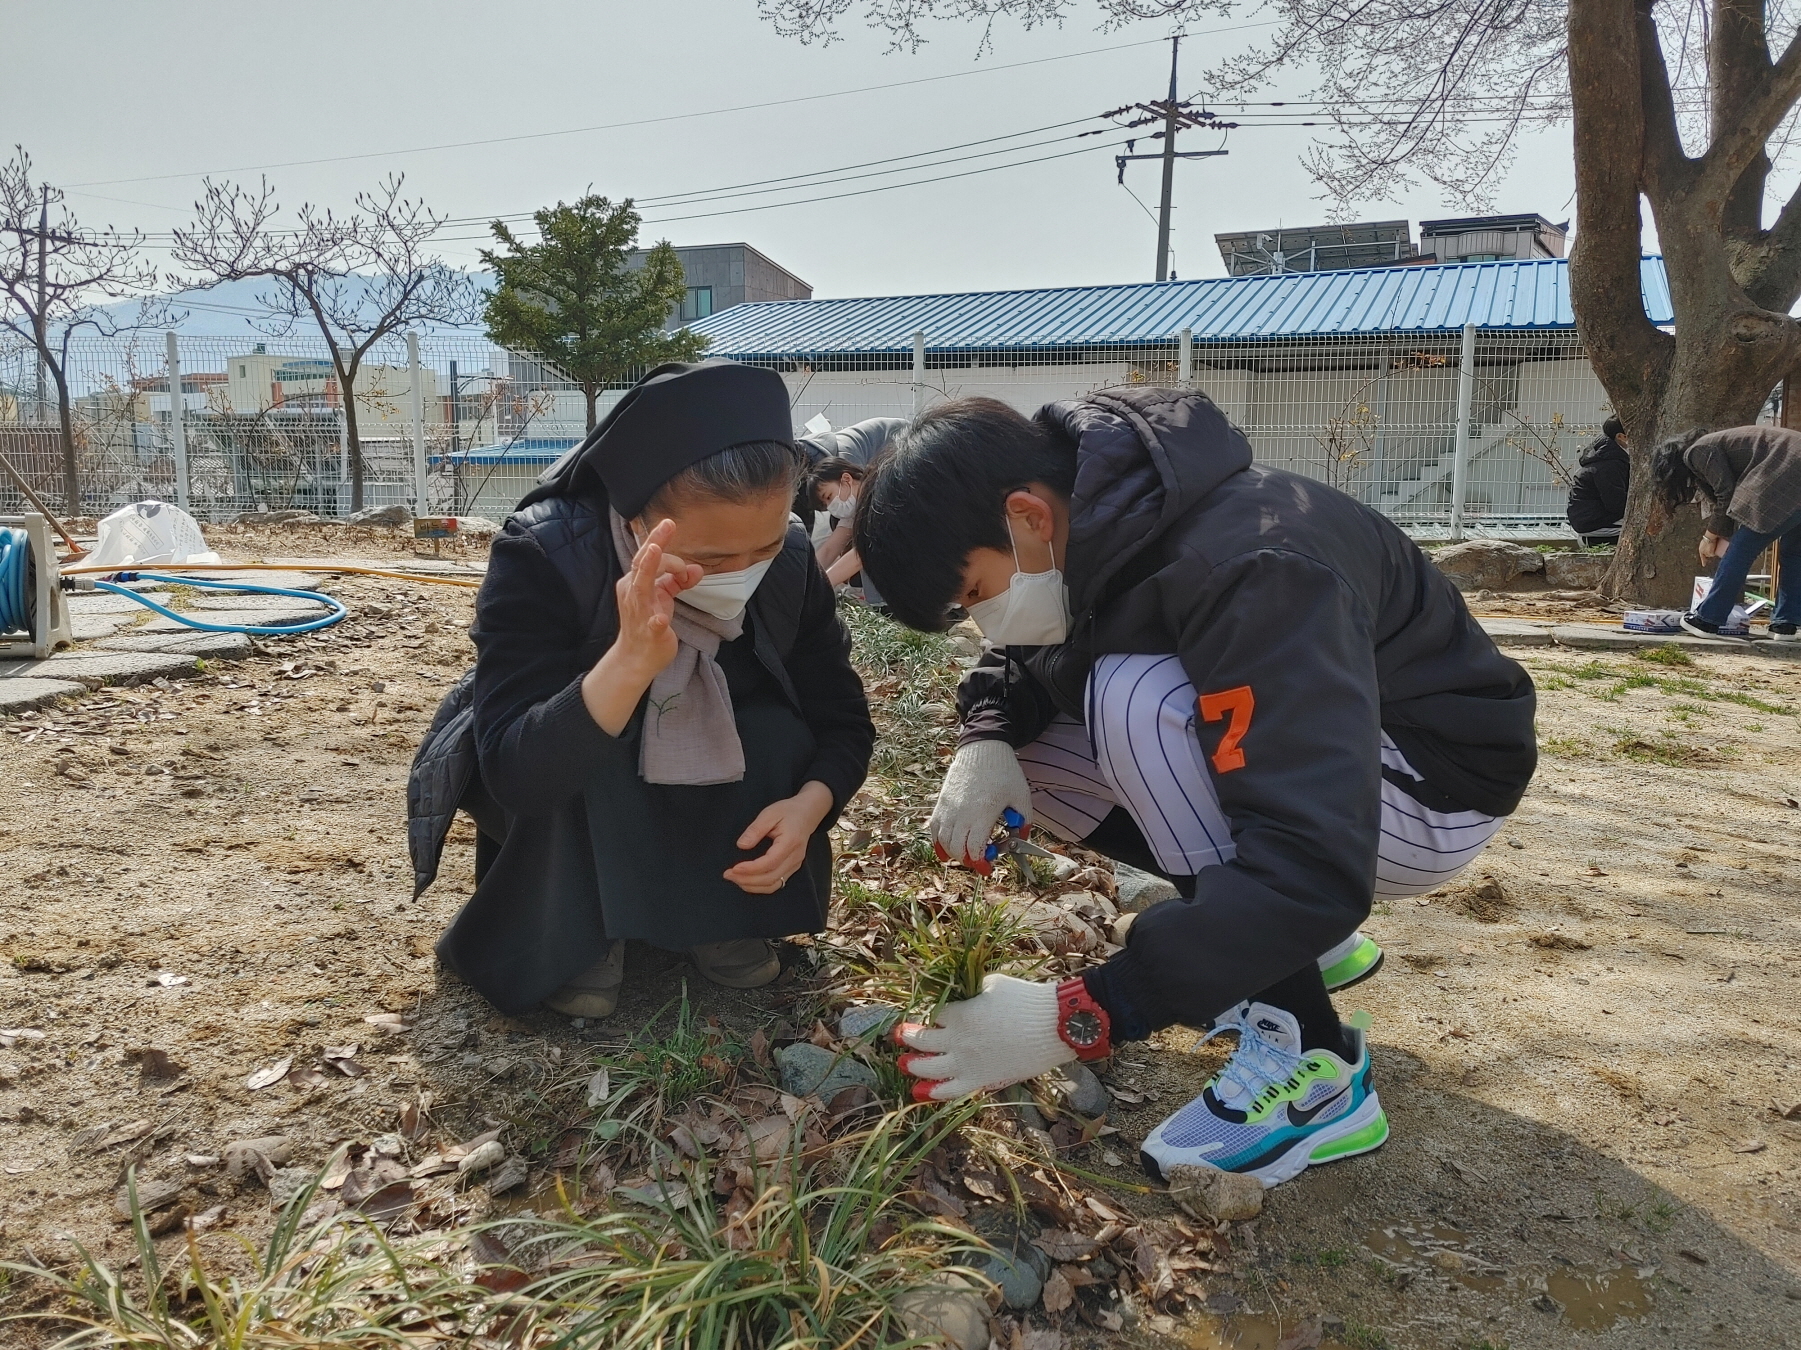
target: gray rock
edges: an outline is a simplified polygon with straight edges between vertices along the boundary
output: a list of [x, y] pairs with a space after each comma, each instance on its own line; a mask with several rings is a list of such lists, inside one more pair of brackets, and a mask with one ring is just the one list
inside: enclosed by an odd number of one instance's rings
[[239, 660], [249, 657], [252, 651], [250, 638], [246, 634], [191, 631], [187, 633], [130, 633], [106, 638], [96, 644], [99, 649], [110, 651], [155, 651], [226, 660]]
[[475, 517], [458, 517], [458, 534], [491, 535], [499, 532], [500, 526], [491, 520]]
[[266, 1136], [234, 1141], [227, 1144], [222, 1153], [229, 1179], [234, 1182], [242, 1180], [248, 1175], [269, 1175], [275, 1166], [287, 1162], [293, 1155], [292, 1141], [284, 1136]]
[[978, 1209], [972, 1222], [978, 1234], [995, 1249], [993, 1253], [971, 1262], [974, 1268], [997, 1285], [1007, 1306], [1016, 1310], [1029, 1309], [1037, 1304], [1042, 1294], [1043, 1282], [1051, 1272], [1050, 1258], [1030, 1240], [1041, 1231], [1037, 1222], [1029, 1217], [1023, 1220], [1009, 1209]]
[[283, 1208], [313, 1182], [316, 1174], [312, 1169], [301, 1167], [288, 1167], [274, 1171], [267, 1182], [272, 1206], [278, 1209]]
[[1111, 1099], [1106, 1089], [1094, 1072], [1085, 1065], [1078, 1062], [1066, 1065], [1060, 1071], [1056, 1088], [1071, 1111], [1089, 1118], [1104, 1116], [1111, 1108]]
[[848, 1008], [840, 1016], [838, 1029], [840, 1037], [849, 1040], [868, 1038], [877, 1039], [888, 1032], [898, 1020], [901, 1011], [884, 1004], [870, 1004]]
[[876, 1093], [879, 1089], [879, 1081], [873, 1069], [852, 1057], [835, 1055], [830, 1051], [806, 1042], [801, 1042], [775, 1050], [782, 1090], [796, 1097], [814, 1096], [826, 1101], [848, 1087], [862, 1086]]
[[491, 1194], [499, 1194], [516, 1188], [526, 1182], [529, 1172], [529, 1167], [525, 1159], [517, 1155], [510, 1155], [493, 1172], [488, 1183]]
[[[240, 609], [196, 611], [190, 616], [199, 622], [228, 627], [292, 627], [295, 622], [326, 616], [330, 611], [321, 606], [314, 606], [307, 609], [271, 612], [265, 609]], [[193, 633], [202, 631], [176, 620], [158, 616], [135, 631], [144, 633]]]
[[[76, 592], [66, 598], [71, 617], [94, 615], [123, 615], [129, 618], [139, 616], [150, 612], [146, 607], [127, 597], [110, 591]], [[163, 591], [137, 591], [148, 599], [167, 606], [171, 599], [170, 592]]]
[[151, 680], [159, 676], [173, 678], [195, 674], [193, 658], [174, 654], [82, 651], [55, 654], [41, 661], [0, 662], [0, 681], [26, 676], [41, 680], [74, 681], [89, 688], [98, 688], [106, 684], [125, 685]]
[[1544, 556], [1544, 573], [1546, 582], [1555, 589], [1593, 590], [1598, 588], [1613, 562], [1613, 552], [1558, 552]]
[[318, 516], [310, 511], [292, 509], [251, 511], [240, 513], [233, 523], [270, 525], [287, 523], [294, 520], [318, 520]]
[[1123, 912], [1138, 912], [1156, 903], [1177, 898], [1179, 893], [1174, 885], [1162, 877], [1116, 862], [1114, 866], [1114, 875], [1118, 890], [1116, 905]]
[[1475, 539], [1441, 549], [1432, 555], [1433, 563], [1463, 591], [1508, 589], [1518, 578], [1525, 576], [1543, 576], [1546, 557], [1535, 549], [1503, 540]]
[[349, 524], [355, 525], [395, 527], [412, 524], [413, 516], [411, 509], [403, 504], [393, 504], [379, 507], [368, 507], [352, 513], [347, 519]]
[[[137, 1186], [138, 1210], [147, 1215], [171, 1205], [179, 1198], [182, 1187], [178, 1182], [140, 1181]], [[122, 1185], [117, 1192], [115, 1198], [115, 1211], [121, 1218], [129, 1220], [132, 1216], [130, 1189]]]
[[989, 1341], [989, 1313], [985, 1297], [961, 1278], [948, 1273], [935, 1275], [927, 1286], [902, 1293], [892, 1301], [906, 1339], [929, 1345], [950, 1347], [954, 1350], [985, 1350]]
[[1020, 1253], [997, 1250], [974, 1264], [979, 1272], [998, 1286], [1006, 1306], [1016, 1310], [1030, 1309], [1038, 1303], [1043, 1291], [1043, 1278]]
[[1009, 1106], [1017, 1119], [1028, 1128], [1043, 1132], [1048, 1130], [1048, 1124], [1029, 1090], [1022, 1084], [1015, 1084], [1001, 1090], [996, 1095], [997, 1100]]
[[1209, 1167], [1178, 1164], [1168, 1168], [1169, 1193], [1172, 1200], [1186, 1212], [1198, 1218], [1221, 1222], [1251, 1219], [1261, 1212], [1264, 1202], [1264, 1186], [1254, 1177]]

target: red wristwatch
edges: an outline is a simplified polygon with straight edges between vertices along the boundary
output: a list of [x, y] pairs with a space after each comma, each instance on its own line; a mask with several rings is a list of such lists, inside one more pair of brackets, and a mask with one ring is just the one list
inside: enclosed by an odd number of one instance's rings
[[1059, 1037], [1075, 1052], [1078, 1060], [1087, 1061], [1105, 1058], [1111, 1054], [1110, 1017], [1106, 1010], [1092, 998], [1083, 979], [1079, 976], [1060, 983], [1056, 991], [1058, 1013], [1057, 1030]]

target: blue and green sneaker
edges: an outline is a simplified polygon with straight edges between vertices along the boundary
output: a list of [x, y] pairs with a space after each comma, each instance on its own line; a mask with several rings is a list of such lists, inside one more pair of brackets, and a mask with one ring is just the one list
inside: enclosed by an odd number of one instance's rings
[[1375, 974], [1384, 961], [1383, 949], [1359, 930], [1320, 957], [1318, 963], [1328, 991], [1336, 991], [1353, 985]]
[[1252, 1175], [1268, 1188], [1297, 1175], [1308, 1166], [1371, 1151], [1386, 1141], [1389, 1126], [1374, 1088], [1362, 1014], [1343, 1030], [1353, 1061], [1326, 1050], [1302, 1050], [1299, 1025], [1291, 1013], [1262, 1003], [1246, 1002], [1218, 1020], [1208, 1037], [1234, 1029], [1241, 1039], [1232, 1056], [1196, 1098], [1157, 1126], [1145, 1140], [1139, 1156], [1148, 1174], [1166, 1180], [1170, 1166], [1188, 1164]]

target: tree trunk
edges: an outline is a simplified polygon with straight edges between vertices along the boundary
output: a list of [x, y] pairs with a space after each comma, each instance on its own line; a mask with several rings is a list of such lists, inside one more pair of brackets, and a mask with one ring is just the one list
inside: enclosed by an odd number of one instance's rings
[[597, 400], [599, 389], [598, 385], [585, 383], [581, 386], [586, 403], [586, 430], [591, 433], [597, 425]]
[[59, 363], [47, 362], [57, 387], [60, 440], [64, 486], [64, 516], [80, 516], [85, 514], [82, 509], [80, 471], [77, 455], [70, 401], [65, 373]]
[[[1696, 427], [1720, 428], [1751, 423], [1776, 382], [1796, 363], [1798, 333], [1792, 319], [1754, 303], [1733, 272], [1725, 220], [1732, 183], [1721, 191], [1709, 176], [1709, 162], [1685, 155], [1678, 133], [1668, 78], [1650, 5], [1626, 0], [1571, 0], [1569, 42], [1578, 222], [1570, 269], [1571, 301], [1592, 365], [1628, 432], [1632, 477], [1622, 535], [1604, 589], [1617, 598], [1664, 607], [1686, 606], [1695, 569], [1699, 519], [1687, 508], [1667, 517], [1654, 501], [1649, 465], [1662, 440]], [[1640, 278], [1641, 196], [1652, 204], [1676, 321], [1674, 335], [1654, 327], [1643, 309]]]
[[350, 508], [353, 513], [362, 509], [364, 504], [364, 464], [361, 452], [354, 398], [354, 375], [339, 378], [344, 401], [346, 447], [351, 476], [351, 501]]

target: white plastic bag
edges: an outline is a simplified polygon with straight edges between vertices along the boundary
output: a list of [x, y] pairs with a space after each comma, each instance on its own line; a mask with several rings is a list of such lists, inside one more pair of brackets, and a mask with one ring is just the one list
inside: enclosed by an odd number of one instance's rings
[[97, 547], [82, 563], [124, 567], [182, 563], [219, 563], [219, 554], [209, 550], [196, 520], [178, 507], [155, 499], [128, 504], [99, 522]]

